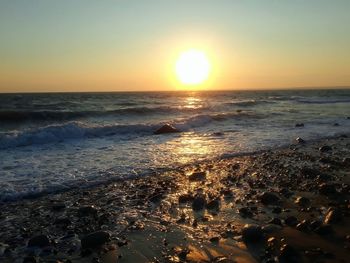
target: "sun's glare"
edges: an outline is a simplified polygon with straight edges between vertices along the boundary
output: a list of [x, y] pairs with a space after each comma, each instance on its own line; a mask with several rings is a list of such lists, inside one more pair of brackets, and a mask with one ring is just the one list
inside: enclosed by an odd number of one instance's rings
[[182, 52], [177, 60], [175, 69], [177, 77], [182, 84], [189, 85], [197, 85], [202, 83], [208, 79], [211, 67], [210, 63], [205, 53], [202, 51], [194, 49], [191, 49], [186, 51]]

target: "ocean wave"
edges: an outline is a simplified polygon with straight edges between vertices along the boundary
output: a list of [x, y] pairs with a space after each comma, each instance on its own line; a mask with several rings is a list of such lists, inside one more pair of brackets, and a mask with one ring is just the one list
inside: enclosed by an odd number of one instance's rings
[[307, 100], [301, 99], [303, 100], [298, 100], [299, 103], [312, 104], [328, 104], [345, 103], [350, 103], [350, 99], [341, 99], [337, 100], [333, 99], [317, 100]]
[[254, 106], [262, 104], [268, 104], [275, 103], [274, 101], [262, 100], [245, 100], [241, 101], [235, 101], [227, 103], [226, 104], [226, 105], [231, 106], [239, 106], [243, 107]]
[[[109, 136], [130, 134], [149, 135], [166, 123], [166, 122], [146, 124], [122, 124], [100, 125], [93, 125], [82, 122], [73, 121], [61, 124], [50, 125], [33, 129], [18, 131], [8, 132], [0, 134], [0, 149], [27, 146], [35, 144], [43, 144], [60, 142], [71, 139], [94, 138]], [[187, 118], [181, 118], [168, 122], [182, 131], [185, 131], [192, 128], [200, 127], [215, 121], [223, 121], [234, 118], [256, 118], [260, 117], [253, 113], [245, 112], [234, 112], [230, 113], [220, 113], [195, 115]]]
[[98, 117], [118, 115], [138, 115], [174, 113], [183, 112], [196, 112], [203, 111], [209, 108], [203, 107], [192, 108], [180, 107], [174, 107], [162, 106], [160, 107], [131, 107], [118, 109], [114, 110], [94, 111], [28, 111], [0, 111], [0, 122], [14, 122], [37, 121], [64, 121], [90, 117]]

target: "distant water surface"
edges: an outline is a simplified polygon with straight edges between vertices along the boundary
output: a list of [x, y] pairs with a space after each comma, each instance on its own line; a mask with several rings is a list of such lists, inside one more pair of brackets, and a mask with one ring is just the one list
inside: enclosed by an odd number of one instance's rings
[[[297, 136], [309, 140], [350, 132], [350, 90], [304, 90], [302, 91], [256, 91], [180, 92], [116, 93], [71, 93], [49, 94], [0, 94], [0, 188], [0, 201], [46, 192], [57, 191], [74, 187], [87, 186], [106, 181], [144, 175], [156, 170], [176, 168], [181, 165], [218, 157], [265, 149], [291, 143]], [[165, 123], [170, 123], [182, 131], [181, 133], [161, 135], [153, 135], [154, 131]], [[295, 123], [304, 123], [304, 127], [295, 127]]]

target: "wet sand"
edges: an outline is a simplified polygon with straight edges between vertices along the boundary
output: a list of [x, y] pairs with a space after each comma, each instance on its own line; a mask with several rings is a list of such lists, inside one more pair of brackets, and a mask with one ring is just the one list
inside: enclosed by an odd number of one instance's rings
[[350, 262], [350, 203], [350, 137], [344, 136], [307, 143], [300, 141], [288, 147], [245, 156], [209, 161], [196, 165], [185, 166], [173, 171], [81, 190], [77, 189], [66, 192], [33, 199], [1, 204], [0, 225], [0, 262], [192, 262]]

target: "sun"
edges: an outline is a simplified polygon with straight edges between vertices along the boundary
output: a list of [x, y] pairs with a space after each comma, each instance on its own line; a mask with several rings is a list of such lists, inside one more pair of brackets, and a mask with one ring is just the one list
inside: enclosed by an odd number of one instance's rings
[[176, 62], [175, 68], [177, 77], [179, 81], [183, 84], [188, 85], [197, 85], [202, 83], [208, 79], [210, 73], [211, 67], [209, 60], [204, 52], [196, 49], [191, 49], [181, 53]]

